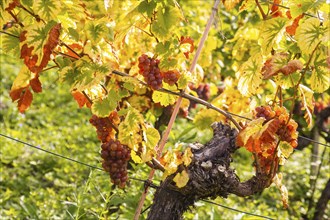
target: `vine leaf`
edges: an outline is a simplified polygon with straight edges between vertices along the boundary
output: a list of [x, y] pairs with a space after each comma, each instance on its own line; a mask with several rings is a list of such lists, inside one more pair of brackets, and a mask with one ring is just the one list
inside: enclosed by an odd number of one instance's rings
[[40, 0], [37, 0], [33, 1], [33, 10], [38, 12], [38, 15], [42, 16], [40, 17], [47, 20], [49, 20], [56, 19], [61, 10], [61, 1], [53, 0], [46, 0], [48, 1]]
[[313, 96], [314, 92], [309, 88], [301, 84], [299, 85], [299, 89], [301, 96], [302, 100], [303, 108], [306, 112], [305, 111], [304, 117], [309, 127], [310, 126], [312, 125], [312, 118], [314, 107], [314, 98]]
[[79, 106], [79, 108], [81, 108], [86, 105], [89, 109], [91, 106], [91, 104], [83, 94], [84, 93], [82, 93], [78, 91], [72, 91], [71, 93], [73, 97], [77, 102]]
[[284, 208], [287, 208], [288, 206], [288, 192], [286, 187], [282, 183], [282, 178], [283, 180], [282, 173], [278, 173], [278, 175], [277, 173], [273, 179], [273, 181], [278, 189], [279, 189], [281, 194], [281, 198], [283, 203]]
[[[166, 106], [174, 104], [176, 102], [177, 98], [176, 96], [166, 93], [158, 91], [154, 91], [152, 95], [152, 100], [156, 103], [160, 103], [161, 105], [166, 107]], [[164, 84], [163, 88], [172, 90], [176, 87], [175, 86], [171, 86]]]
[[249, 58], [249, 60], [243, 64], [242, 68], [239, 70], [240, 74], [240, 76], [238, 84], [238, 89], [241, 93], [242, 95], [247, 96], [256, 93], [257, 90], [259, 86], [262, 82], [262, 76], [261, 72], [262, 66], [262, 57], [259, 53], [254, 56]]
[[161, 40], [165, 40], [169, 37], [172, 36], [172, 29], [177, 26], [178, 23], [181, 17], [181, 15], [180, 10], [176, 7], [170, 6], [168, 6], [164, 8], [157, 11], [156, 16], [156, 20], [152, 22], [151, 29], [154, 35]]
[[87, 39], [92, 40], [90, 41], [94, 44], [97, 44], [103, 37], [107, 35], [108, 29], [104, 22], [91, 21], [87, 21], [84, 27], [85, 32], [87, 37]]
[[124, 121], [119, 125], [118, 130], [119, 130], [118, 139], [121, 143], [126, 145], [134, 151], [138, 151], [139, 145], [142, 141], [141, 135], [139, 134], [140, 130], [141, 130], [140, 125], [144, 123], [143, 121], [143, 117], [138, 110], [135, 109], [131, 107], [127, 108], [127, 113]]
[[181, 172], [176, 174], [176, 175], [173, 180], [176, 184], [178, 188], [182, 188], [183, 187], [187, 184], [189, 180], [189, 176], [186, 170], [184, 170]]
[[281, 141], [279, 145], [278, 154], [277, 152], [279, 159], [280, 157], [280, 161], [279, 163], [280, 165], [284, 165], [286, 161], [287, 157], [288, 159], [289, 157], [293, 152], [293, 147], [290, 145], [291, 144], [285, 141]]
[[35, 76], [35, 74], [30, 72], [29, 69], [24, 65], [23, 65], [20, 71], [14, 81], [11, 88], [11, 92], [22, 88], [26, 88], [30, 84], [30, 80], [34, 78]]
[[320, 7], [327, 1], [323, 0], [316, 0], [318, 1], [312, 0], [302, 0], [304, 1], [298, 0], [293, 0], [291, 1], [289, 6], [292, 17], [296, 17], [306, 12], [311, 9], [316, 10]]
[[194, 118], [194, 121], [193, 121], [197, 128], [201, 129], [199, 130], [210, 129], [211, 124], [216, 121], [218, 121], [219, 117], [221, 117], [218, 113], [210, 109], [203, 109], [199, 111], [198, 111]]
[[31, 104], [33, 99], [33, 95], [28, 87], [24, 89], [21, 94], [18, 100], [18, 109], [22, 114]]
[[119, 94], [119, 93], [113, 90], [110, 90], [106, 98], [102, 99], [95, 100], [92, 105], [91, 108], [92, 113], [98, 116], [99, 117], [105, 117], [109, 116], [111, 112], [115, 110], [118, 104], [118, 101], [120, 101], [122, 97]]
[[42, 87], [41, 83], [39, 79], [39, 75], [37, 75], [32, 79], [30, 81], [30, 85], [32, 89], [35, 93], [39, 93], [42, 92]]
[[147, 147], [150, 149], [151, 149], [155, 148], [158, 143], [160, 139], [160, 136], [159, 131], [152, 127], [147, 127], [149, 128], [144, 129], [143, 136], [144, 134], [144, 139]]
[[274, 45], [282, 35], [283, 34], [279, 34], [284, 30], [284, 28], [288, 20], [289, 19], [281, 17], [277, 17], [269, 20], [263, 21], [262, 28], [260, 32], [260, 36], [262, 40], [262, 45], [261, 45], [263, 53], [264, 54], [269, 54], [271, 51]]
[[320, 93], [325, 91], [328, 89], [330, 85], [329, 74], [330, 69], [327, 63], [327, 53], [325, 48], [321, 48], [323, 49], [318, 49], [315, 54], [315, 58], [313, 62], [313, 68], [311, 78], [311, 88], [316, 92]]
[[[20, 50], [19, 45], [20, 42], [18, 38], [13, 38], [12, 36], [6, 35], [2, 35], [1, 37], [2, 39], [1, 46], [3, 50], [3, 52], [10, 53], [11, 53], [16, 56], [18, 54], [20, 54]], [[17, 27], [12, 27], [5, 32], [7, 32], [15, 36], [19, 36], [21, 32], [21, 28]]]
[[[94, 86], [98, 85], [104, 78], [108, 74], [109, 70], [108, 66], [94, 63], [88, 56], [83, 56], [82, 58], [61, 69], [59, 73], [60, 75], [60, 79], [62, 82], [66, 82], [70, 85], [72, 90], [76, 89], [80, 91], [87, 90]], [[68, 63], [66, 59], [62, 59], [63, 64]]]
[[327, 42], [328, 39], [329, 41], [328, 32], [329, 34], [329, 29], [328, 25], [321, 26], [319, 19], [315, 18], [308, 18], [297, 28], [296, 35], [297, 43], [301, 50], [304, 54], [311, 54], [317, 45], [322, 41]]
[[59, 41], [59, 37], [61, 28], [61, 24], [57, 24], [55, 21], [51, 21], [45, 25], [42, 23], [38, 23], [34, 25], [28, 26], [20, 35], [20, 39], [21, 57], [24, 61], [25, 65], [29, 68], [31, 72], [38, 73], [44, 68], [46, 67], [50, 59], [51, 54], [53, 49], [58, 45]]

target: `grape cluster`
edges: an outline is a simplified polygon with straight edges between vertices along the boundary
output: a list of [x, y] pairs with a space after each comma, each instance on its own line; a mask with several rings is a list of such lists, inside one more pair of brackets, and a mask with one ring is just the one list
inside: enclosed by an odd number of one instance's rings
[[162, 82], [163, 78], [162, 75], [158, 66], [160, 61], [157, 59], [148, 57], [145, 53], [138, 58], [139, 63], [138, 65], [140, 74], [143, 75], [145, 81], [152, 89], [156, 90], [162, 88]]
[[118, 140], [113, 140], [111, 139], [110, 141], [102, 144], [101, 156], [103, 160], [102, 162], [102, 166], [110, 175], [111, 180], [113, 184], [117, 185], [121, 188], [124, 188], [126, 184], [127, 178], [128, 180], [127, 169], [127, 164], [130, 158], [130, 150], [126, 145], [122, 145]]
[[164, 72], [162, 73], [164, 80], [165, 83], [167, 83], [172, 86], [173, 85], [177, 82], [180, 76], [180, 73], [176, 70], [169, 70], [171, 71]]
[[118, 124], [120, 120], [117, 112], [115, 111], [108, 116], [109, 117], [100, 118], [95, 115], [93, 115], [89, 121], [97, 130], [97, 135], [99, 140], [103, 143], [110, 141], [110, 139], [114, 138], [114, 134], [112, 126]]
[[[197, 93], [198, 97], [206, 101], [210, 98], [210, 85], [206, 83], [202, 83], [196, 88], [192, 86], [189, 88], [191, 89]], [[191, 100], [189, 108], [196, 108], [196, 102], [192, 101]]]
[[296, 148], [298, 144], [297, 140], [298, 136], [296, 130], [298, 126], [298, 125], [295, 121], [291, 119], [289, 121], [289, 116], [285, 108], [276, 106], [275, 105], [274, 110], [269, 106], [260, 106], [255, 109], [255, 114], [256, 118], [258, 118], [262, 117], [266, 119], [266, 122], [272, 119], [275, 119], [271, 125], [270, 128], [272, 133], [273, 133], [279, 136], [281, 141], [285, 141], [289, 143], [294, 148]]

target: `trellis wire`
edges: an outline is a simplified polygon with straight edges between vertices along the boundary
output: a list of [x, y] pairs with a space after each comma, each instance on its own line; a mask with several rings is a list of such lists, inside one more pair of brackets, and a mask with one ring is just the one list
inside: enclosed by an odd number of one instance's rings
[[[50, 154], [54, 156], [74, 162], [88, 167], [102, 171], [103, 171], [103, 169], [99, 167], [92, 165], [73, 159], [54, 152], [46, 150], [42, 148], [12, 137], [0, 133], [0, 136], [2, 136], [8, 139], [12, 140], [30, 147]], [[207, 200], [202, 199], [202, 201], [225, 208], [226, 209], [242, 213], [253, 216], [261, 217], [262, 218], [269, 219], [273, 220], [274, 219], [266, 216], [259, 215], [252, 213], [243, 211], [226, 206]], [[142, 182], [146, 184], [148, 184], [148, 186], [154, 188], [158, 188], [159, 186], [154, 185], [154, 184], [147, 181], [148, 180], [143, 180], [138, 178], [132, 177], [130, 177], [130, 179]]]

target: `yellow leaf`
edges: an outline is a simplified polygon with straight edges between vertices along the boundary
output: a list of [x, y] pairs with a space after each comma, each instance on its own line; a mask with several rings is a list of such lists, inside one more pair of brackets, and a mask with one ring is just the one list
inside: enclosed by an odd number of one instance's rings
[[137, 155], [135, 151], [131, 151], [131, 156], [132, 160], [136, 163], [142, 163], [142, 162], [141, 158]]
[[183, 170], [181, 173], [177, 173], [173, 180], [176, 183], [177, 187], [181, 188], [185, 186], [188, 182], [189, 180], [189, 176], [187, 172], [185, 171], [187, 170]]
[[183, 164], [187, 167], [192, 161], [192, 157], [193, 155], [191, 151], [191, 148], [187, 148], [184, 152], [182, 159], [183, 160]]
[[321, 39], [323, 38], [327, 38], [328, 32], [329, 34], [329, 29], [328, 25], [325, 25], [321, 26], [320, 20], [317, 18], [309, 18], [303, 22], [297, 29], [296, 34], [297, 43], [301, 50], [304, 54], [311, 54], [312, 52], [320, 42], [325, 40], [326, 42], [326, 39]]
[[314, 108], [314, 98], [313, 96], [314, 92], [309, 88], [305, 86], [300, 84], [299, 86], [299, 90], [301, 94], [302, 102], [304, 110], [306, 111], [304, 117], [305, 118], [307, 123], [309, 127], [312, 125], [312, 116]]
[[14, 81], [11, 89], [12, 91], [15, 90], [22, 88], [23, 88], [29, 85], [30, 81], [30, 80], [34, 78], [35, 74], [31, 72], [30, 71], [25, 64], [21, 69], [18, 75]]
[[[177, 99], [177, 96], [172, 95], [167, 93], [156, 91], [154, 91], [152, 95], [152, 98], [155, 103], [160, 103], [161, 105], [167, 107], [165, 106], [171, 105], [175, 103]], [[167, 89], [173, 90], [174, 86], [170, 87], [171, 86], [164, 85], [164, 88]]]
[[261, 55], [260, 54], [256, 54], [256, 55], [252, 57], [246, 62], [243, 65], [239, 72], [240, 74], [238, 85], [238, 89], [241, 93], [242, 95], [247, 96], [256, 93], [257, 90], [262, 82], [262, 78], [261, 69], [263, 65], [263, 60]]

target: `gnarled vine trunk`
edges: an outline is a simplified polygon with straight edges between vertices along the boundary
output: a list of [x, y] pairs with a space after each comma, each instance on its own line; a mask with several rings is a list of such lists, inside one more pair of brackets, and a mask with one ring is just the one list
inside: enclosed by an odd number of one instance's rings
[[237, 134], [236, 130], [231, 129], [228, 125], [224, 125], [220, 123], [214, 123], [212, 127], [214, 131], [214, 136], [206, 145], [198, 144], [192, 144], [191, 147], [193, 154], [193, 160], [190, 165], [186, 168], [189, 175], [189, 181], [185, 187], [178, 188], [172, 180], [175, 174], [167, 178], [156, 191], [154, 198], [153, 204], [148, 215], [148, 219], [174, 220], [182, 218], [182, 214], [197, 200], [209, 198], [215, 198], [219, 196], [226, 198], [230, 194], [234, 194], [240, 196], [248, 196], [261, 191], [271, 184], [271, 177], [259, 174], [257, 174], [248, 181], [241, 183], [238, 177], [230, 166], [232, 159], [231, 154], [237, 150], [235, 139]]

